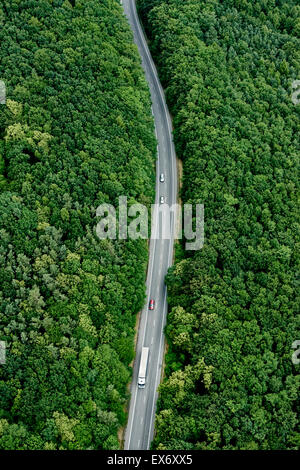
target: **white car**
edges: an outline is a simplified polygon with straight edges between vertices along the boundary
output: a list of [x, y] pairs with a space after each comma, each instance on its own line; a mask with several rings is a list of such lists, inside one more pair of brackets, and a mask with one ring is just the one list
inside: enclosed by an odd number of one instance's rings
[[165, 182], [165, 177], [163, 173], [161, 173], [160, 176], [160, 182], [163, 182], [161, 183]]
[[165, 200], [164, 196], [160, 196], [160, 204], [164, 204]]

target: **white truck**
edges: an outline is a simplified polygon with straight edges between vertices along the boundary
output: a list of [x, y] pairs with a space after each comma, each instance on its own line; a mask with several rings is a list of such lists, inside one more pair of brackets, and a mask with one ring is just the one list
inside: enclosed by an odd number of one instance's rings
[[140, 363], [138, 378], [138, 387], [141, 388], [145, 388], [146, 374], [148, 361], [149, 349], [148, 347], [143, 347], [142, 350], [141, 358]]

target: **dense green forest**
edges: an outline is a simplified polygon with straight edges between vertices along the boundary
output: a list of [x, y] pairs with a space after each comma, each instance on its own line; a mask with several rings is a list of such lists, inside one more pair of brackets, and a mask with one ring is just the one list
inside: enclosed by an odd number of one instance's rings
[[50, 0], [0, 0], [0, 38], [1, 50], [0, 79], [6, 83], [7, 103], [0, 107], [0, 339], [6, 342], [6, 364], [0, 366], [0, 449], [118, 449], [117, 431], [125, 423], [125, 408], [132, 361], [136, 314], [144, 303], [147, 245], [144, 240], [130, 241], [99, 240], [95, 234], [95, 212], [98, 205], [106, 201], [116, 205], [119, 195], [128, 195], [132, 204], [136, 201], [149, 205], [154, 195], [154, 166], [156, 146], [150, 104], [150, 96], [130, 30], [118, 0], [84, 0], [76, 1]]
[[[294, 247], [299, 243], [299, 219], [297, 215], [296, 198], [299, 191], [297, 176], [299, 161], [299, 123], [300, 105], [295, 106], [291, 100], [292, 81], [300, 78], [300, 5], [296, 0], [137, 0], [174, 120], [174, 136], [178, 156], [183, 160], [182, 200], [186, 203], [203, 203], [205, 207], [205, 243], [202, 251], [185, 253], [180, 245], [177, 249], [177, 261], [167, 275], [169, 295], [167, 375], [161, 386], [154, 447], [164, 449], [294, 449], [300, 447], [299, 420], [299, 365], [293, 365], [291, 344], [299, 337], [299, 318], [296, 307], [299, 303], [299, 279], [295, 276], [300, 263]], [[205, 370], [204, 379], [200, 380], [200, 370]]]

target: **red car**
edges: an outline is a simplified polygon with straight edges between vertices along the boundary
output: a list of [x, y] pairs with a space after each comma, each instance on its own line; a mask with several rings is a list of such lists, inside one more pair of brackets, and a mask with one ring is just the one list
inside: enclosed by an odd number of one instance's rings
[[155, 302], [152, 298], [149, 303], [149, 310], [154, 310], [155, 304]]

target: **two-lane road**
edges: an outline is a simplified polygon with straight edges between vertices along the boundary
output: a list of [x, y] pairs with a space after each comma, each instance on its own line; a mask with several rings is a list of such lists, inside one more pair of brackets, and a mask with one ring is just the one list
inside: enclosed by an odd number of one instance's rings
[[[147, 278], [147, 303], [142, 312], [141, 316], [131, 390], [131, 397], [127, 427], [125, 435], [125, 449], [149, 449], [153, 436], [157, 396], [157, 390], [161, 377], [164, 348], [164, 327], [166, 322], [167, 308], [166, 290], [164, 279], [168, 269], [172, 262], [172, 258], [174, 239], [174, 222], [176, 215], [171, 216], [171, 234], [170, 239], [164, 239], [160, 236], [156, 238], [152, 236], [150, 241], [150, 254]], [[163, 91], [140, 24], [136, 10], [135, 0], [123, 0], [124, 11], [129, 21], [142, 59], [142, 63], [149, 86], [152, 100], [152, 106], [158, 143], [158, 156], [156, 168], [157, 181], [156, 186], [156, 204], [162, 194], [165, 198], [166, 203], [170, 206], [176, 203], [177, 193], [177, 176], [175, 152], [172, 137], [171, 119], [166, 104]], [[138, 373], [142, 346], [150, 347], [146, 384], [145, 389], [138, 389], [137, 385]], [[152, 235], [158, 230], [161, 231], [161, 224], [165, 224], [166, 220], [159, 217], [155, 210], [152, 225]], [[154, 299], [156, 304], [153, 311], [148, 310], [149, 299]], [[165, 173], [165, 183], [159, 183], [159, 173]]]

